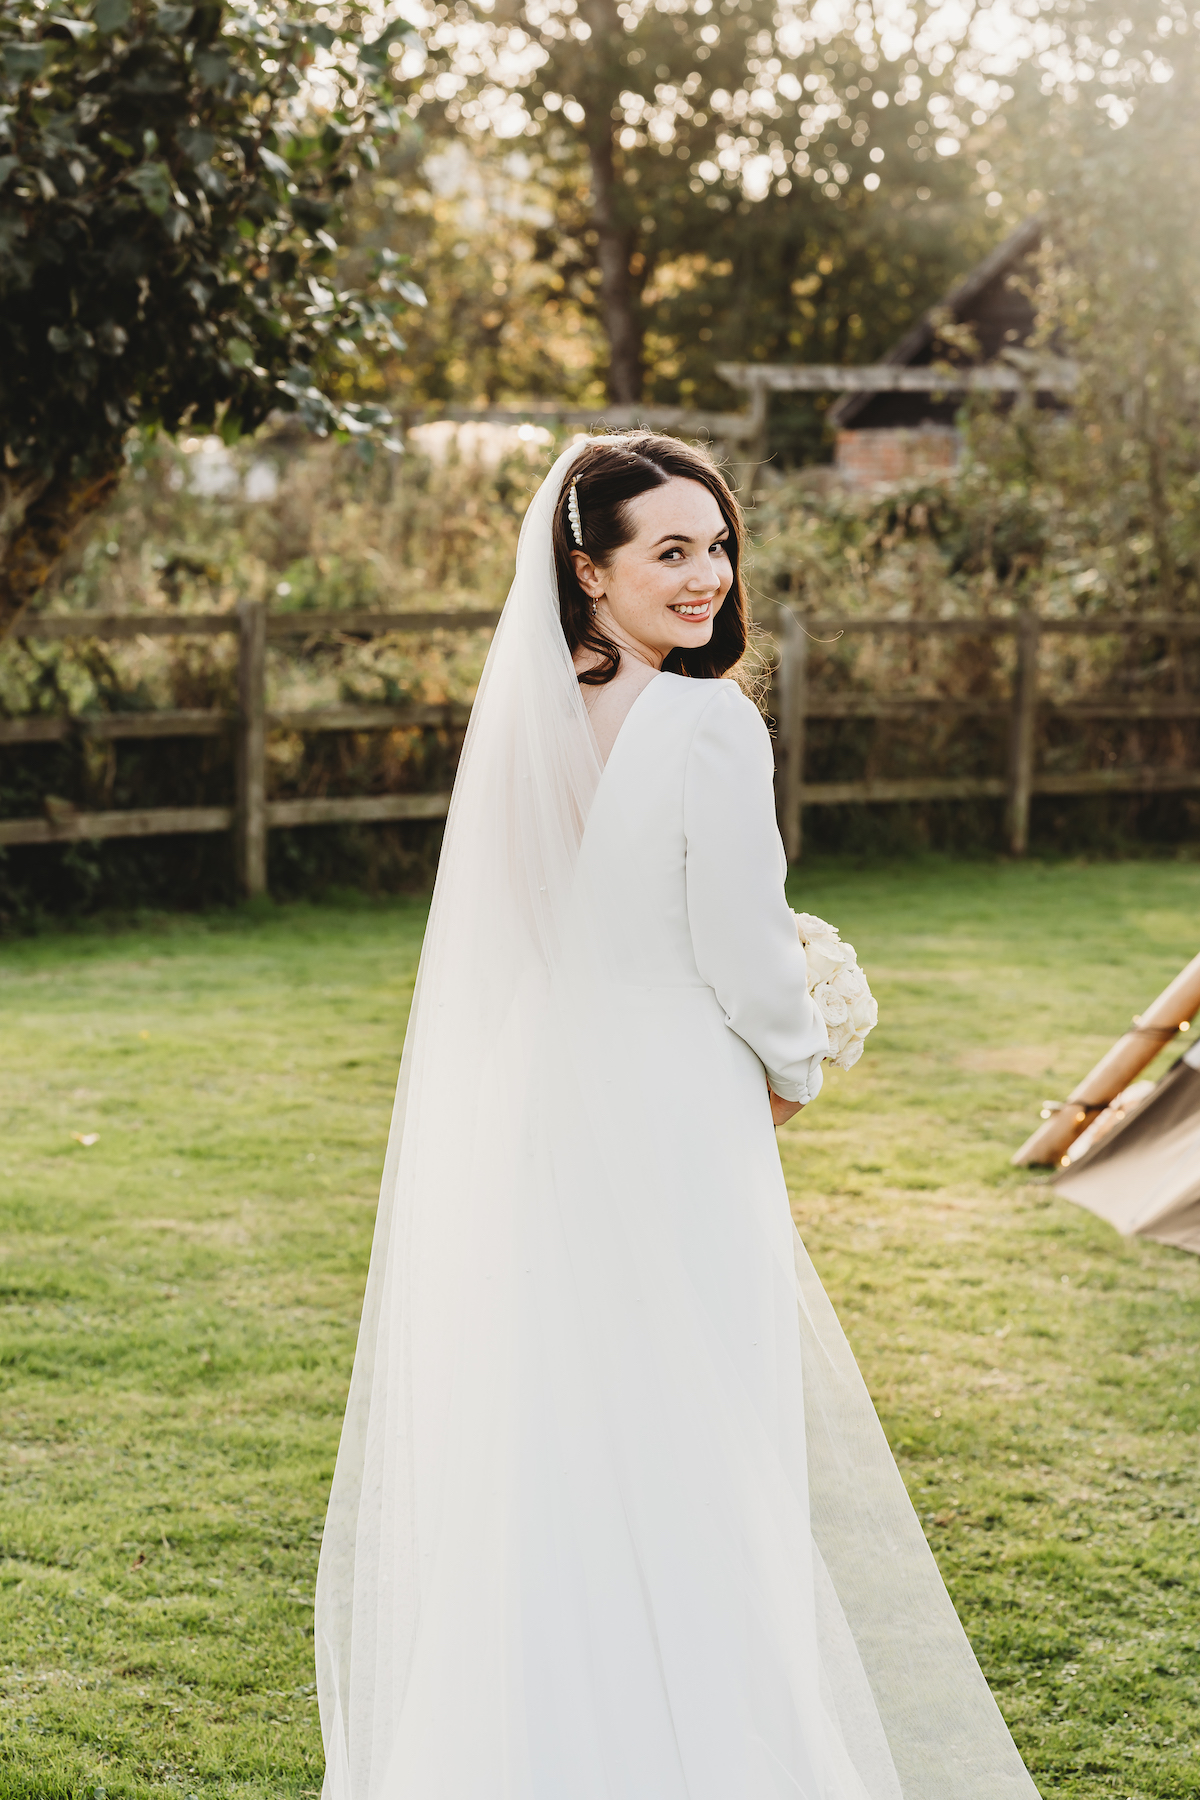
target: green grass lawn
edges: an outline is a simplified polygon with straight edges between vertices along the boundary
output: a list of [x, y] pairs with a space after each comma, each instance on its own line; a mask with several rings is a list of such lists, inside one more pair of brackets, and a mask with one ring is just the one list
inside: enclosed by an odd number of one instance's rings
[[[369, 1246], [376, 1186], [424, 914], [419, 902], [157, 920], [136, 929], [81, 931], [0, 946], [0, 1797], [286, 1797], [318, 1792], [321, 1760], [312, 1675], [311, 1590]], [[1199, 945], [1200, 868], [1181, 864], [1031, 867], [920, 863], [870, 871], [818, 864], [795, 883], [794, 901], [835, 920], [856, 944], [882, 1006], [865, 1060], [780, 1135], [797, 1222], [844, 1321], [965, 1625], [1044, 1795], [1192, 1799], [1200, 1792], [1200, 1595], [1197, 1591], [1200, 1260], [1152, 1244], [1130, 1243], [1008, 1164], [1046, 1096], [1061, 1095]]]

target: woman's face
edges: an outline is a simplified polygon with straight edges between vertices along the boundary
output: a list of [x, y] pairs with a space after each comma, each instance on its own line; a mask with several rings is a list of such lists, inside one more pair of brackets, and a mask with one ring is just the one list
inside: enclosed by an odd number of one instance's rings
[[674, 647], [699, 648], [711, 639], [714, 620], [732, 584], [733, 573], [727, 548], [729, 530], [713, 495], [701, 483], [683, 478], [676, 478], [631, 500], [627, 511], [635, 530], [629, 543], [614, 551], [607, 566], [595, 565], [582, 551], [572, 555], [583, 590], [597, 603], [596, 622], [618, 645], [659, 664]]

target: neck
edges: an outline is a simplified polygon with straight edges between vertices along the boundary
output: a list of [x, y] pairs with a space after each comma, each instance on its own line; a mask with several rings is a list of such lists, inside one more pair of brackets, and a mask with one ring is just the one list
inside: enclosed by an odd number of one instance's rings
[[631, 659], [658, 671], [661, 667], [667, 652], [644, 643], [622, 629], [613, 618], [605, 604], [602, 600], [597, 609], [596, 622], [617, 649], [622, 660]]

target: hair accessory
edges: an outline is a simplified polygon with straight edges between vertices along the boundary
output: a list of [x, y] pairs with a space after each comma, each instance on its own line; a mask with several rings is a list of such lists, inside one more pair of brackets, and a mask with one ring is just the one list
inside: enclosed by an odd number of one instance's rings
[[583, 539], [582, 526], [577, 493], [577, 478], [573, 478], [570, 484], [568, 499], [568, 511], [571, 528], [577, 547], [583, 549]]

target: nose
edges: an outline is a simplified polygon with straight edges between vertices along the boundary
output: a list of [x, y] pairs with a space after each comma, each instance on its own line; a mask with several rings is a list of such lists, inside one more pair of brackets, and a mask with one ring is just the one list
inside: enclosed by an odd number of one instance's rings
[[715, 594], [720, 589], [720, 574], [713, 559], [707, 555], [700, 559], [700, 565], [688, 582], [689, 589], [704, 594]]

